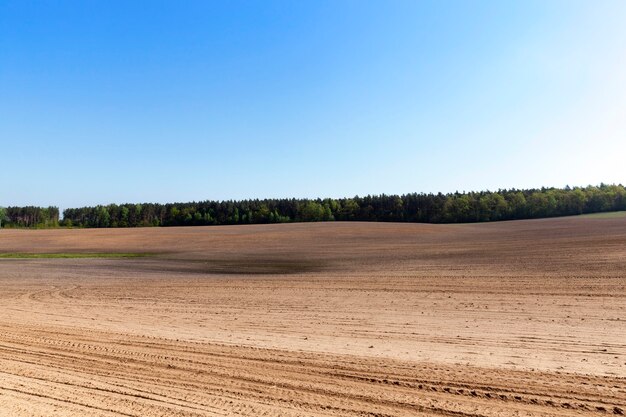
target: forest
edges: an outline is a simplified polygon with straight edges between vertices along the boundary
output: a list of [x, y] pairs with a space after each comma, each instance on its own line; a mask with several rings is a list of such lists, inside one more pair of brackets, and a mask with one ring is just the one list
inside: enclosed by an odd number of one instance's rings
[[42, 228], [59, 227], [59, 209], [56, 207], [44, 207], [26, 206], [24, 207], [8, 207], [6, 208], [0, 207], [0, 226], [5, 227]]
[[610, 185], [602, 184], [598, 186], [530, 189], [524, 190], [511, 189], [507, 190], [437, 194], [413, 193], [402, 195], [379, 195], [334, 199], [259, 199], [235, 201], [208, 201], [160, 204], [156, 203], [99, 205], [91, 207], [69, 208], [63, 211], [63, 219], [59, 220], [59, 210], [55, 207], [10, 207], [0, 210], [0, 219], [3, 227], [85, 227], [90, 228], [168, 226], [219, 225], [325, 221], [374, 221], [440, 223], [459, 223], [538, 218], [626, 210], [626, 188], [622, 185]]

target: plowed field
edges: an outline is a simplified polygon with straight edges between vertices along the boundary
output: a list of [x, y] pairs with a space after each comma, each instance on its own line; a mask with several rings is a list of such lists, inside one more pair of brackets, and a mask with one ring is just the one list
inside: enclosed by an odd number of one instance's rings
[[146, 253], [150, 256], [134, 258], [0, 259], [0, 416], [468, 416], [606, 416], [626, 414], [626, 216], [580, 217], [465, 225], [333, 223], [211, 227], [79, 230], [0, 230], [0, 253]]

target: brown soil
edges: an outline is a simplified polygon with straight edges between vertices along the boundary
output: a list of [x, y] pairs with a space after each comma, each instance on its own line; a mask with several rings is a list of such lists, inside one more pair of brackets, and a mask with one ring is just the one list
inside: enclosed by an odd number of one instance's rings
[[0, 252], [148, 252], [155, 256], [125, 259], [0, 259], [0, 416], [461, 416], [542, 416], [619, 415], [626, 412], [626, 217], [576, 217], [469, 225], [444, 225], [340, 223], [144, 229], [0, 231]]

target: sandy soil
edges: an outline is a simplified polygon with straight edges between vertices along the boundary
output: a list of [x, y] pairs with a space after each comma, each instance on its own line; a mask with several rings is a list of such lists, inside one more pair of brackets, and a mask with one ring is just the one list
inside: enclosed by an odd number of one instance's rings
[[466, 225], [443, 225], [340, 223], [145, 229], [0, 231], [0, 252], [150, 252], [154, 256], [128, 259], [0, 259], [0, 416], [506, 416], [620, 415], [626, 412], [626, 217], [583, 217]]

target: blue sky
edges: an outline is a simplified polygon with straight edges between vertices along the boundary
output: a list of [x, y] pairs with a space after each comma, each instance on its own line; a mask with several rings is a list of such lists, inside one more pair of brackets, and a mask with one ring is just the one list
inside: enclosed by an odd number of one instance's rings
[[2, 170], [0, 205], [57, 205], [63, 208], [113, 202], [157, 202], [275, 197], [334, 197], [386, 193], [455, 191], [595, 184], [626, 181], [626, 1], [338, 1], [145, 1], [0, 1], [0, 146]]

